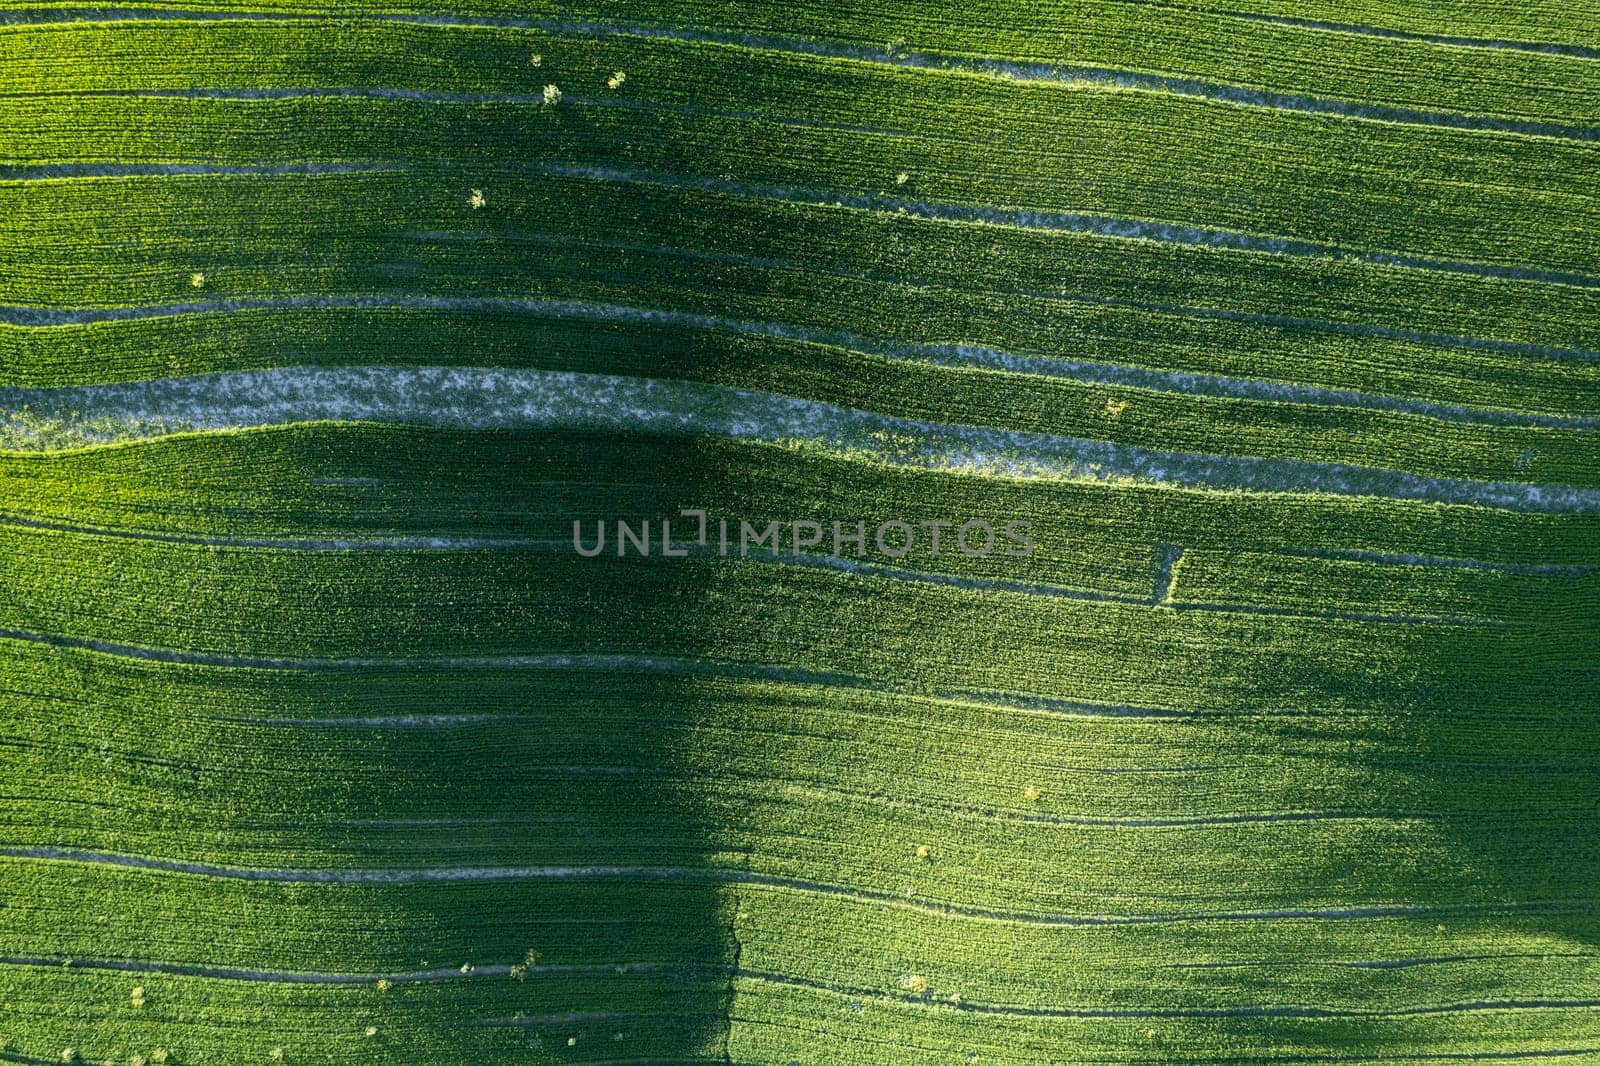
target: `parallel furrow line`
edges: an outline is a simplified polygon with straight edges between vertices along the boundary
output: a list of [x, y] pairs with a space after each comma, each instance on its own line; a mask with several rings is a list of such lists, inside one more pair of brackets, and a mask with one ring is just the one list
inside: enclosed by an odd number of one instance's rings
[[[1290, 1005], [1246, 1005], [1226, 1007], [1152, 1008], [1086, 1007], [1055, 1008], [983, 1003], [964, 998], [960, 1002], [902, 994], [889, 997], [902, 1004], [937, 1010], [947, 1010], [1013, 1017], [1053, 1018], [1119, 1018], [1142, 1019], [1260, 1017], [1320, 1019], [1343, 1018], [1393, 1018], [1485, 1012], [1544, 1010], [1586, 1010], [1600, 1007], [1600, 999], [1511, 999], [1383, 1009], [1351, 1009]], [[734, 976], [764, 983], [790, 985], [847, 997], [886, 997], [882, 989], [856, 988], [776, 973], [740, 969]]]
[[1583, 899], [1488, 903], [1389, 904], [1337, 907], [1313, 907], [1250, 911], [1209, 911], [1186, 914], [1103, 915], [1006, 912], [824, 882], [721, 867], [610, 866], [458, 867], [400, 869], [329, 869], [301, 870], [233, 867], [68, 848], [42, 847], [0, 847], [0, 857], [88, 866], [108, 866], [213, 878], [265, 882], [316, 884], [420, 884], [544, 880], [630, 880], [706, 884], [741, 884], [803, 893], [841, 897], [858, 902], [889, 905], [965, 919], [1042, 926], [1117, 926], [1212, 922], [1242, 922], [1300, 920], [1359, 920], [1414, 916], [1591, 913], [1600, 908], [1600, 900]]

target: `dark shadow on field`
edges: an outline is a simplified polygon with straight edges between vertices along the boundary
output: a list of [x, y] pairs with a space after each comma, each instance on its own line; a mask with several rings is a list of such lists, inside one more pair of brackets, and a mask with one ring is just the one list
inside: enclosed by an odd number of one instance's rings
[[[1396, 791], [1391, 808], [1421, 812], [1435, 822], [1439, 851], [1406, 872], [1419, 885], [1418, 906], [1442, 900], [1440, 953], [1450, 954], [1451, 906], [1458, 904], [1463, 915], [1501, 911], [1518, 914], [1518, 924], [1576, 944], [1600, 944], [1594, 887], [1600, 880], [1600, 848], [1591, 823], [1600, 801], [1600, 630], [1593, 609], [1598, 586], [1592, 573], [1565, 575], [1533, 604], [1485, 603], [1488, 625], [1403, 627], [1390, 638], [1388, 653], [1400, 665], [1369, 719], [1351, 727], [1348, 764], [1391, 774]], [[1571, 998], [1600, 999], [1600, 988], [1573, 990]]]
[[[1031, 688], [1044, 697], [1086, 694], [1046, 656], [1010, 659], [1016, 637], [887, 612], [872, 583], [762, 563], [754, 598], [735, 561], [660, 555], [661, 519], [673, 520], [675, 544], [695, 528], [684, 507], [749, 518], [885, 516], [910, 506], [947, 514], [1059, 511], [1068, 536], [1099, 490], [913, 474], [687, 437], [540, 432], [464, 433], [326, 425], [89, 453], [130, 485], [165, 486], [122, 521], [178, 529], [227, 517], [209, 536], [456, 538], [479, 546], [417, 550], [254, 551], [283, 596], [265, 608], [229, 591], [250, 568], [239, 554], [199, 550], [170, 587], [197, 606], [172, 647], [207, 647], [218, 619], [259, 619], [252, 640], [375, 662], [259, 670], [185, 668], [178, 688], [95, 666], [73, 681], [91, 703], [61, 722], [92, 750], [104, 725], [135, 714], [154, 735], [180, 721], [185, 735], [162, 739], [175, 766], [212, 746], [218, 762], [147, 778], [100, 764], [96, 789], [157, 789], [164, 803], [55, 844], [193, 860], [245, 867], [454, 872], [452, 881], [342, 886], [237, 882], [238, 915], [175, 946], [143, 939], [62, 941], [57, 954], [344, 972], [351, 944], [373, 975], [472, 967], [445, 1016], [393, 1026], [392, 1044], [349, 1061], [398, 1061], [471, 1045], [489, 1061], [726, 1060], [737, 946], [735, 897], [719, 873], [762, 859], [737, 850], [778, 803], [741, 793], [738, 768], [758, 765], [768, 746], [759, 729], [730, 729], [748, 695], [712, 681], [730, 663]], [[1348, 626], [1338, 653], [1310, 647], [1280, 659], [1252, 647], [1244, 624], [1235, 647], [1197, 655], [1176, 675], [1134, 660], [1144, 625], [1075, 647], [1082, 662], [1116, 664], [1096, 698], [1113, 698], [1133, 673], [1179, 700], [1220, 698], [1237, 685], [1267, 712], [1214, 722], [1238, 732], [1227, 741], [1270, 768], [1277, 752], [1315, 746], [1331, 773], [1365, 770], [1394, 790], [1360, 804], [1429, 814], [1428, 850], [1408, 866], [1379, 869], [1356, 848], [1301, 856], [1281, 872], [1286, 896], [1312, 907], [1400, 907], [1419, 958], [1482, 950], [1498, 926], [1592, 948], [1596, 742], [1594, 579], [1580, 575], [1506, 626]], [[1101, 576], [1185, 594], [1182, 566], [1163, 574], [1159, 547], [1200, 528], [1216, 543], [1250, 524], [1209, 497], [1194, 509], [1107, 515], [1098, 537], [1147, 540], [1148, 572]], [[1332, 1022], [1275, 1038], [1312, 1055], [1371, 1040], [1373, 1026]], [[1472, 1001], [1600, 998], [1594, 988], [1532, 989], [1499, 984], [1488, 967]], [[1324, 788], [1296, 796], [1267, 780], [1261, 793], [1287, 810], [1356, 804]], [[651, 557], [616, 556], [616, 520], [652, 527]], [[1009, 576], [1071, 581], [1073, 561], [1046, 553]], [[1258, 1003], [1281, 1002], [1272, 969], [1236, 978]], [[584, 559], [570, 543], [575, 518], [592, 546], [595, 521], [608, 524], [606, 552]], [[1108, 1001], [1115, 975], [1080, 975], [1085, 1002]], [[1123, 611], [1160, 629], [1177, 614], [1145, 601]], [[924, 610], [968, 610], [972, 602], [932, 595], [899, 601]], [[240, 949], [263, 920], [276, 923], [264, 947]], [[1219, 1020], [1249, 1046], [1251, 1021]], [[841, 594], [818, 608], [820, 588]]]
[[[1369, 626], [1370, 658], [1382, 667], [1350, 684], [1312, 660], [1297, 676], [1284, 673], [1285, 711], [1237, 722], [1236, 752], [1266, 764], [1273, 754], [1321, 761], [1325, 778], [1276, 798], [1284, 808], [1345, 810], [1395, 818], [1394, 827], [1364, 830], [1366, 843], [1300, 855], [1285, 871], [1286, 880], [1322, 918], [1299, 917], [1304, 946], [1254, 954], [1254, 962], [1223, 971], [1244, 999], [1315, 1001], [1307, 986], [1361, 990], [1407, 1005], [1396, 1013], [1305, 1023], [1239, 1018], [1216, 1024], [1242, 1047], [1269, 1046], [1316, 1061], [1378, 1050], [1390, 1057], [1512, 1057], [1575, 1054], [1594, 1045], [1589, 1009], [1600, 997], [1591, 960], [1600, 946], [1600, 841], [1593, 829], [1600, 798], [1600, 629], [1593, 608], [1600, 585], [1574, 558], [1597, 558], [1592, 523], [1576, 517], [1542, 519], [1545, 540], [1524, 547], [1528, 569], [1544, 563], [1561, 572], [1536, 599], [1482, 600], [1476, 624], [1388, 624]], [[1338, 929], [1360, 924], [1383, 931], [1390, 955], [1381, 958], [1339, 940]], [[1387, 550], [1437, 556], [1438, 543], [1422, 538]], [[1240, 931], [1237, 955], [1252, 959], [1248, 931]], [[1398, 583], [1416, 566], [1395, 560], [1391, 571]], [[1345, 711], [1319, 715], [1317, 698]], [[1415, 842], [1415, 850], [1398, 852], [1396, 841]]]
[[[691, 439], [518, 431], [429, 435], [430, 445], [397, 440], [386, 456], [352, 455], [335, 476], [386, 480], [399, 490], [390, 501], [429, 500], [426, 523], [441, 535], [520, 539], [534, 546], [469, 553], [483, 601], [458, 604], [461, 637], [449, 653], [486, 662], [412, 675], [409, 708], [385, 706], [385, 714], [484, 716], [482, 723], [438, 730], [380, 732], [360, 752], [370, 793], [348, 801], [410, 812], [382, 843], [367, 826], [350, 835], [351, 853], [429, 842], [454, 865], [536, 871], [455, 891], [429, 890], [439, 908], [420, 907], [411, 916], [431, 961], [468, 947], [509, 970], [503, 1007], [491, 1017], [462, 1017], [461, 1025], [491, 1028], [505, 1060], [725, 1062], [731, 982], [738, 951], [730, 904], [711, 860], [715, 830], [693, 738], [706, 696], [693, 663], [716, 654], [704, 619], [714, 578], [705, 564], [661, 556], [662, 518], [672, 520], [677, 541], [689, 523], [676, 512], [705, 498], [718, 475]], [[649, 524], [650, 555], [618, 557], [616, 523]], [[587, 559], [574, 550], [573, 523], [608, 525], [606, 551]]]
[[[158, 442], [65, 460], [148, 493], [137, 508], [105, 508], [98, 525], [177, 536], [113, 540], [129, 575], [171, 566], [164, 593], [181, 608], [153, 659], [64, 652], [75, 664], [50, 682], [69, 703], [48, 741], [86, 793], [133, 796], [117, 820], [40, 826], [38, 845], [175, 862], [288, 872], [286, 880], [228, 876], [202, 889], [232, 894], [222, 917], [178, 928], [130, 926], [115, 934], [64, 917], [55, 932], [0, 926], [12, 954], [383, 977], [407, 989], [421, 972], [461, 990], [443, 1009], [413, 1017], [396, 997], [374, 999], [382, 1041], [347, 1046], [356, 1019], [323, 1036], [302, 1031], [323, 1022], [263, 1010], [257, 1031], [226, 1036], [207, 1058], [239, 1056], [231, 1040], [276, 1042], [273, 1032], [300, 1031], [294, 1047], [317, 1061], [724, 1061], [734, 940], [721, 886], [709, 866], [708, 819], [690, 735], [705, 695], [690, 662], [713, 651], [701, 636], [707, 576], [678, 559], [580, 558], [571, 545], [573, 519], [651, 519], [701, 497], [711, 477], [691, 441], [533, 432], [460, 434], [381, 427], [324, 426]], [[454, 547], [333, 549], [326, 542], [380, 537], [462, 540]], [[107, 639], [93, 607], [67, 607], [73, 638]], [[227, 548], [221, 540], [290, 537], [322, 546]], [[114, 897], [92, 905], [137, 915], [160, 901]], [[290, 884], [329, 870], [359, 872], [345, 883]], [[171, 902], [197, 889], [170, 882]]]
[[[1600, 839], [1594, 832], [1595, 811], [1600, 811], [1600, 620], [1594, 611], [1600, 580], [1579, 566], [1547, 587], [1536, 603], [1489, 605], [1504, 628], [1448, 629], [1415, 644], [1415, 696], [1383, 731], [1384, 757], [1413, 768], [1418, 807], [1439, 811], [1439, 838], [1452, 861], [1440, 872], [1440, 881], [1453, 895], [1489, 910], [1504, 906], [1522, 913], [1518, 922], [1574, 949], [1600, 947]], [[1570, 558], [1573, 545], [1589, 539], [1588, 559], [1600, 558], [1591, 526], [1552, 520], [1550, 539], [1569, 538], [1561, 554]], [[1600, 1000], [1600, 985], [1591, 984], [1552, 998]], [[1442, 917], [1447, 938], [1453, 922]]]

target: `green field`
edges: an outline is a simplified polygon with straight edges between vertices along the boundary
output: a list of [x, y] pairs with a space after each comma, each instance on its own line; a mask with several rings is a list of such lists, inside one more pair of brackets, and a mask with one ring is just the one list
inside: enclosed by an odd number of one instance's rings
[[[0, 1062], [844, 1066], [1600, 1062], [1600, 5], [1549, 1], [1191, 0], [383, 2], [204, 0], [103, 6], [0, 0]], [[1030, 554], [952, 549], [966, 521], [1028, 523]], [[874, 530], [947, 522], [944, 552], [884, 550]], [[739, 522], [781, 525], [778, 549], [738, 550]], [[617, 519], [657, 534], [650, 555], [621, 547]], [[595, 558], [574, 551], [573, 526], [612, 535]], [[658, 551], [664, 519], [686, 554]]]

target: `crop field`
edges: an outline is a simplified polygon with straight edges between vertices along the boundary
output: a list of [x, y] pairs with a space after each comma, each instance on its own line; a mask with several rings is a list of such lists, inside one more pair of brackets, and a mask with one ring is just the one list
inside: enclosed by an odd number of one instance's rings
[[1600, 1062], [1600, 4], [1593, 0], [603, 0], [155, 0], [124, 4], [0, 0], [0, 1063], [879, 1066]]

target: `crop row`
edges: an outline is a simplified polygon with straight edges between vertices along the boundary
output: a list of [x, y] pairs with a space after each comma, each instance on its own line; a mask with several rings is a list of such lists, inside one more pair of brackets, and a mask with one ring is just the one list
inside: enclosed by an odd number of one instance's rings
[[[780, 787], [880, 797], [884, 805], [947, 811], [953, 822], [1010, 820], [1094, 824], [1218, 820], [1236, 812], [1401, 811], [1502, 822], [1512, 810], [1542, 819], [1565, 813], [1582, 784], [1582, 767], [1550, 767], [1546, 727], [1555, 720], [1569, 745], [1593, 743], [1598, 726], [1577, 707], [1551, 713], [1514, 713], [1512, 706], [1452, 708], [1450, 727], [1429, 738], [1439, 719], [1395, 710], [1327, 716], [1278, 708], [1263, 714], [1208, 710], [1135, 714], [1084, 704], [1051, 705], [739, 674], [689, 662], [418, 669], [413, 676], [393, 665], [327, 677], [309, 671], [261, 679], [227, 667], [181, 669], [18, 645], [7, 646], [31, 691], [13, 701], [14, 735], [21, 742], [71, 736], [56, 750], [20, 745], [9, 757], [19, 804], [68, 804], [81, 795], [115, 795], [121, 808], [192, 813], [194, 824], [161, 827], [210, 861], [289, 862], [266, 849], [298, 819], [301, 863], [403, 865], [484, 847], [483, 863], [555, 844], [568, 831], [556, 824], [547, 838], [526, 833], [558, 810], [591, 819], [610, 797], [647, 794], [677, 810], [702, 776], [739, 795]], [[148, 832], [136, 826], [96, 825], [104, 810], [55, 812], [78, 831]], [[97, 670], [92, 683], [72, 692], [66, 665]], [[1205, 792], [1196, 796], [1188, 771], [1204, 760]], [[1483, 752], [1493, 750], [1497, 773], [1485, 774]], [[632, 776], [605, 783], [606, 770], [627, 770]], [[352, 696], [351, 676], [366, 686]]]
[[[1129, 569], [1119, 546], [1163, 544], [1233, 550], [1360, 552], [1512, 564], [1584, 566], [1592, 563], [1598, 520], [1591, 514], [1539, 514], [1366, 497], [1178, 491], [1169, 487], [1003, 479], [863, 463], [817, 450], [804, 452], [749, 440], [527, 431], [458, 432], [411, 425], [295, 426], [164, 439], [74, 453], [0, 456], [6, 512], [35, 520], [120, 530], [222, 537], [337, 540], [387, 536], [569, 541], [571, 520], [669, 518], [692, 506], [739, 519], [918, 520], [965, 516], [1032, 519], [1039, 550], [1027, 560], [984, 559], [1004, 570], [960, 569], [951, 572], [1132, 591], [1146, 573], [1147, 552]], [[1085, 583], [1093, 557], [1100, 558], [1108, 585]], [[947, 552], [936, 565], [975, 568], [981, 564]], [[919, 557], [906, 565], [927, 567], [936, 561]]]
[[930, 1054], [948, 1049], [971, 1061], [1037, 1066], [1058, 1062], [1064, 1048], [1073, 1055], [1110, 1062], [1197, 1061], [1248, 1055], [1251, 1061], [1296, 1063], [1325, 1056], [1329, 1047], [1351, 1057], [1382, 1058], [1400, 1053], [1404, 1061], [1427, 1061], [1432, 1054], [1465, 1056], [1583, 1054], [1596, 1045], [1596, 1012], [1584, 1006], [1470, 1006], [1389, 1016], [1359, 1012], [1319, 1015], [1312, 1011], [1264, 1012], [1246, 1007], [1200, 1018], [1144, 1013], [1079, 1016], [1004, 1014], [893, 1002], [841, 991], [794, 985], [770, 986], [747, 980], [736, 982], [728, 1053], [740, 1061], [785, 1063], [809, 1054], [823, 1061], [848, 1061], [854, 1066], [902, 1066], [907, 1047]]
[[[247, 659], [366, 659], [625, 654], [701, 657], [908, 681], [936, 688], [1028, 692], [1105, 702], [1179, 706], [1358, 708], [1405, 693], [1420, 703], [1445, 698], [1461, 685], [1530, 686], [1525, 693], [1560, 690], [1563, 678], [1543, 672], [1591, 635], [1592, 578], [1536, 585], [1542, 593], [1522, 603], [1483, 602], [1484, 613], [1541, 611], [1544, 624], [1524, 630], [1325, 620], [1327, 600], [1269, 615], [1232, 610], [1182, 611], [1140, 603], [1091, 602], [996, 589], [977, 589], [805, 566], [728, 558], [585, 558], [559, 550], [314, 552], [142, 542], [14, 528], [1, 532], [14, 599], [0, 608], [3, 629]], [[1512, 647], [1527, 656], [1514, 670], [1497, 662]]]
[[[953, 526], [972, 520], [1003, 528], [1000, 519], [939, 518], [937, 509], [921, 509], [901, 515], [817, 522], [866, 533], [867, 547], [784, 545], [751, 546], [754, 535], [777, 521], [780, 537], [789, 538], [789, 520], [736, 518], [727, 557], [699, 549], [682, 559], [664, 558], [658, 544], [661, 518], [652, 519], [651, 559], [612, 535], [607, 550], [594, 560], [578, 557], [565, 515], [555, 536], [538, 545], [445, 550], [404, 547], [347, 551], [178, 543], [11, 527], [0, 538], [16, 558], [9, 568], [19, 590], [33, 592], [5, 611], [11, 629], [248, 658], [347, 658], [378, 650], [399, 657], [455, 653], [511, 654], [530, 640], [549, 652], [600, 653], [613, 640], [634, 651], [656, 624], [678, 629], [660, 610], [723, 599], [719, 567], [738, 572], [738, 583], [772, 582], [847, 600], [867, 590], [887, 598], [945, 598], [983, 612], [1026, 611], [1044, 625], [1057, 613], [1094, 629], [1147, 615], [1151, 630], [1245, 626], [1258, 608], [1286, 617], [1275, 623], [1255, 620], [1264, 631], [1283, 626], [1287, 640], [1319, 615], [1430, 615], [1445, 619], [1562, 619], [1593, 601], [1595, 575], [1396, 565], [1381, 562], [1190, 551], [1162, 587], [1151, 547], [1078, 534], [1059, 521], [1039, 523], [1028, 535], [1047, 546], [1037, 560], [1019, 550], [980, 556], [955, 550]], [[629, 635], [602, 624], [605, 598], [634, 580], [640, 599], [649, 588], [664, 599]], [[885, 523], [903, 523], [885, 535], [887, 545], [939, 520], [947, 524], [942, 554], [873, 555], [875, 532]], [[187, 598], [151, 609], [140, 602], [135, 577], [181, 573]], [[308, 612], [307, 624], [275, 632], [268, 620], [271, 608]], [[1111, 599], [1097, 604], [1048, 594], [1077, 587]], [[669, 637], [662, 653], [693, 653], [691, 632]], [[42, 589], [62, 580], [78, 598], [52, 604]], [[582, 542], [592, 553], [603, 517], [583, 520]], [[791, 550], [839, 561], [831, 567], [801, 566]], [[714, 648], [723, 621], [707, 618], [705, 637]], [[690, 550], [691, 522], [679, 524], [678, 550]], [[957, 584], [907, 580], [931, 575], [953, 575]], [[54, 570], [94, 565], [64, 580]], [[1206, 607], [1201, 617], [1171, 608]], [[630, 528], [644, 533], [644, 522], [630, 517]], [[1158, 596], [1171, 605], [1146, 606]]]
[[372, 1061], [377, 1058], [426, 1056], [438, 1061], [616, 1062], [620, 1056], [651, 1060], [708, 1061], [724, 1044], [727, 976], [707, 967], [619, 973], [604, 965], [585, 973], [559, 973], [514, 981], [500, 973], [479, 979], [396, 981], [379, 991], [374, 981], [327, 985], [35, 965], [0, 966], [0, 991], [9, 1006], [4, 1026], [7, 1053], [27, 1062], [151, 1063]]

